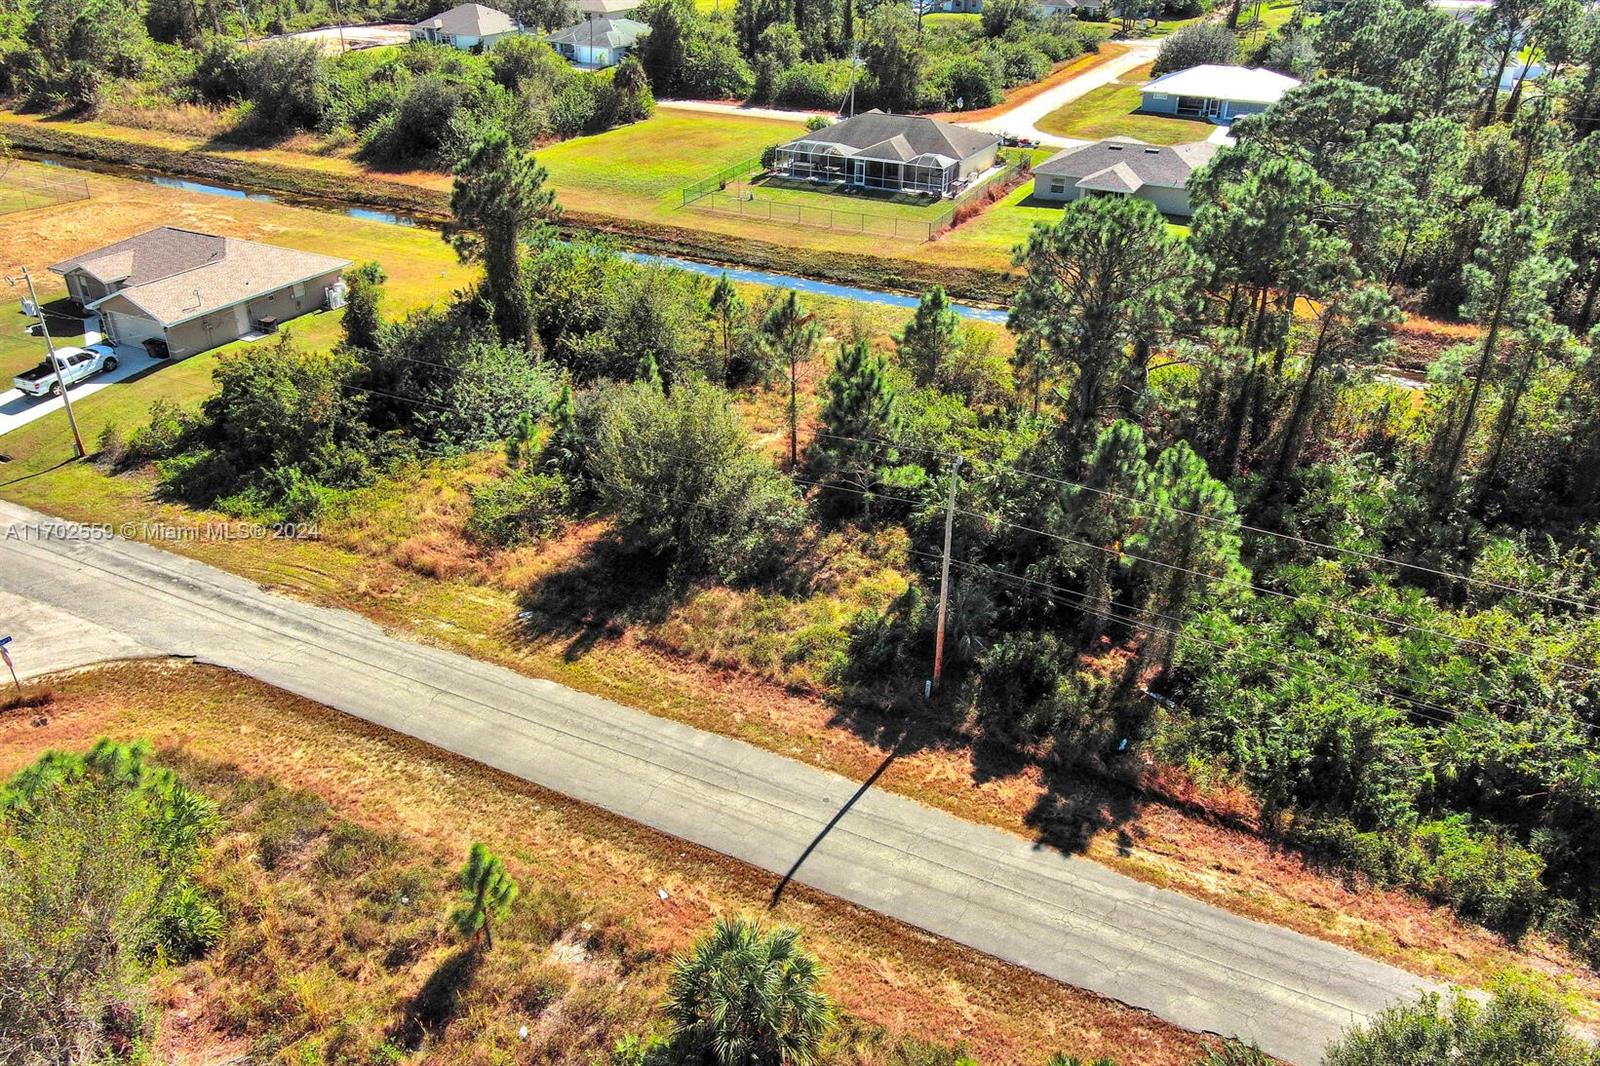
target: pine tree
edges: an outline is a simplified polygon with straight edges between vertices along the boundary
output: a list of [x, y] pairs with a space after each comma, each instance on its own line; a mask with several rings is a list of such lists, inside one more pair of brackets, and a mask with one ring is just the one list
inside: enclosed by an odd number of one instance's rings
[[1083, 587], [1086, 620], [1084, 637], [1091, 642], [1103, 629], [1115, 600], [1113, 567], [1120, 561], [1114, 552], [1131, 534], [1139, 512], [1135, 502], [1146, 492], [1151, 470], [1145, 456], [1147, 446], [1143, 430], [1135, 423], [1118, 419], [1101, 432], [1085, 464], [1081, 484], [1065, 486], [1058, 504], [1060, 514], [1047, 517], [1047, 528], [1064, 528], [1070, 540], [1063, 541], [1056, 563]]
[[[1225, 484], [1211, 477], [1204, 461], [1183, 440], [1162, 452], [1153, 467], [1140, 509], [1137, 532], [1128, 539], [1128, 554], [1137, 557], [1136, 568], [1147, 588], [1145, 608], [1164, 630], [1185, 623], [1203, 592], [1226, 593], [1231, 584], [1247, 581], [1249, 576], [1239, 559], [1238, 517], [1233, 496]], [[1170, 663], [1173, 650], [1169, 633], [1152, 631], [1144, 649], [1145, 662], [1158, 662], [1163, 671]]]
[[1109, 409], [1125, 417], [1143, 396], [1150, 346], [1170, 329], [1184, 301], [1196, 265], [1186, 243], [1172, 236], [1158, 211], [1148, 201], [1094, 197], [1070, 202], [1056, 227], [1036, 227], [1015, 259], [1028, 273], [1013, 305], [1009, 324], [1014, 333], [1036, 335], [1048, 351], [1051, 371], [1070, 389], [1061, 433], [1063, 448], [1073, 466], [1081, 462]]
[[500, 859], [492, 854], [480, 841], [471, 845], [467, 861], [460, 874], [462, 902], [452, 914], [452, 922], [463, 937], [471, 937], [476, 943], [480, 936], [486, 949], [493, 949], [492, 923], [506, 913], [519, 894], [519, 888], [506, 872]]
[[1445, 425], [1449, 445], [1437, 474], [1436, 505], [1441, 511], [1450, 505], [1473, 430], [1484, 386], [1500, 362], [1500, 348], [1505, 331], [1531, 327], [1549, 316], [1548, 296], [1570, 266], [1569, 261], [1552, 262], [1546, 251], [1549, 226], [1530, 205], [1511, 212], [1497, 213], [1488, 225], [1480, 248], [1465, 272], [1470, 294], [1462, 312], [1484, 324], [1484, 337], [1466, 403], [1454, 423]]
[[903, 365], [909, 369], [918, 385], [924, 387], [932, 386], [943, 380], [943, 373], [959, 351], [962, 343], [961, 327], [959, 317], [951, 306], [943, 287], [936, 285], [922, 295], [914, 316], [900, 335], [895, 338]]
[[452, 218], [443, 232], [464, 262], [482, 262], [485, 272], [485, 287], [493, 303], [495, 324], [503, 340], [522, 344], [531, 352], [537, 347], [529, 285], [524, 269], [523, 246], [542, 226], [560, 216], [553, 192], [546, 186], [547, 172], [503, 131], [493, 127], [474, 143], [456, 167], [451, 199]]
[[811, 313], [803, 311], [796, 292], [790, 289], [769, 310], [762, 323], [760, 334], [763, 347], [787, 366], [789, 392], [788, 415], [790, 444], [789, 466], [792, 471], [798, 463], [798, 367], [810, 359], [822, 331]]
[[891, 436], [897, 427], [896, 396], [888, 377], [885, 359], [863, 340], [843, 346], [824, 385], [825, 400], [821, 418], [825, 433], [810, 452], [821, 479], [866, 493], [879, 481], [882, 468], [895, 460], [892, 451], [887, 452], [879, 442]]
[[735, 356], [735, 348], [746, 329], [747, 308], [727, 274], [722, 272], [708, 299], [708, 306], [715, 319], [720, 337], [723, 354], [723, 369], [725, 382], [730, 386], [743, 383], [749, 368], [738, 365]]

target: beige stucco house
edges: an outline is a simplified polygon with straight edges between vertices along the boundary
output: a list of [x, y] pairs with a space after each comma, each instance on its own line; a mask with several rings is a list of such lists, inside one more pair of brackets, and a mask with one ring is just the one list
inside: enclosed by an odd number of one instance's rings
[[87, 312], [97, 314], [107, 340], [120, 345], [138, 345], [153, 339], [165, 340], [172, 358], [196, 354], [314, 310], [338, 305], [347, 260], [246, 240], [171, 227], [160, 227], [49, 267], [64, 278], [71, 299]]
[[1220, 148], [1213, 142], [1194, 142], [1167, 147], [1154, 145], [1128, 137], [1117, 137], [1066, 149], [1034, 168], [1034, 199], [1049, 201], [1068, 201], [1091, 195], [1118, 196], [1149, 200], [1165, 215], [1184, 218], [1193, 215], [1186, 184], [1193, 172], [1208, 163]]

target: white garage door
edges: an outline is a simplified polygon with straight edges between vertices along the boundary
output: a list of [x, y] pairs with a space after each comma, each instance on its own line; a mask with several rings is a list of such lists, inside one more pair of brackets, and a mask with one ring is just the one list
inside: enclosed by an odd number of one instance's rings
[[161, 326], [153, 320], [139, 316], [115, 312], [108, 312], [104, 315], [103, 324], [108, 338], [118, 345], [140, 345], [145, 339], [161, 337], [163, 333]]

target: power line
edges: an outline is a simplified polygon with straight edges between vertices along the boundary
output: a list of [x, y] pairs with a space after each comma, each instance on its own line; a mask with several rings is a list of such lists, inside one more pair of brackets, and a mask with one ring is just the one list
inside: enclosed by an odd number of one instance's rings
[[[1356, 680], [1336, 674], [1342, 682], [1369, 696], [1383, 697], [1407, 705], [1420, 717], [1442, 724], [1450, 724], [1463, 716], [1474, 717], [1487, 724], [1491, 719], [1429, 703], [1380, 686], [1364, 690]], [[969, 571], [979, 571], [1082, 598], [1078, 605], [1055, 599], [1066, 606], [1086, 606], [1089, 602], [1086, 594], [984, 565], [952, 559], [952, 564]], [[739, 511], [711, 503], [599, 478], [600, 482], [620, 491], [650, 496], [662, 500], [734, 514]], [[1171, 635], [1179, 639], [1200, 641], [1225, 652], [1237, 651], [1234, 647], [1173, 629], [1155, 626], [1107, 611], [1107, 616], [1130, 625]], [[862, 489], [794, 477], [801, 483], [845, 492], [864, 497], [875, 497], [914, 505], [923, 502]], [[1527, 714], [1527, 706], [1478, 693], [1457, 693], [1458, 697]], [[659, 449], [648, 449], [653, 454], [709, 466], [708, 460]], [[1294, 653], [1331, 670], [1334, 664], [1308, 650], [1294, 649]], [[1181, 619], [1145, 609], [1146, 616], [1160, 618], [1181, 627], [1186, 623]], [[908, 548], [911, 554], [936, 561], [943, 557]], [[1573, 717], [1574, 724], [1590, 731], [1598, 728]], [[1317, 679], [1301, 670], [1301, 675], [1311, 681]], [[1251, 665], [1260, 666], [1265, 660], [1257, 660]]]
[[975, 511], [963, 510], [963, 514], [1004, 526], [1087, 548], [1120, 558], [1124, 557], [1209, 581], [1272, 596], [1296, 603], [1312, 603], [1317, 607], [1367, 621], [1395, 627], [1404, 632], [1414, 632], [1501, 653], [1561, 667], [1599, 677], [1600, 669], [1488, 642], [1460, 636], [1332, 603], [1311, 601], [1307, 596], [1284, 592], [1247, 581], [1214, 574], [1115, 548], [1097, 545], [1089, 541], [994, 518]]
[[[1173, 507], [1176, 513], [1243, 532], [1280, 539], [1300, 546], [1325, 550], [1371, 562], [1381, 563], [1466, 583], [1492, 588], [1510, 594], [1528, 596], [1589, 611], [1600, 612], [1600, 605], [1487, 579], [1410, 562], [1379, 554], [1361, 551], [1240, 522], [1232, 522], [1199, 512]], [[964, 455], [967, 461], [982, 464], [990, 470], [1002, 471], [1133, 503], [1144, 503], [1139, 498], [1114, 490], [1090, 486], [1068, 479]], [[877, 439], [848, 437], [818, 431], [817, 435], [837, 440], [874, 445], [888, 449], [908, 449], [943, 458], [953, 453], [920, 445], [891, 442]]]
[[[1148, 631], [1169, 635], [1178, 640], [1203, 644], [1225, 653], [1243, 653], [1245, 649], [1176, 629], [1159, 626], [1122, 615], [1094, 601], [1087, 594], [987, 566], [952, 559], [952, 564], [971, 572], [982, 573], [1047, 591], [1026, 590], [1042, 599], [1064, 606], [1093, 609], [1110, 619]], [[1365, 696], [1386, 698], [1407, 705], [1414, 716], [1445, 726], [1460, 724], [1462, 720], [1473, 721], [1492, 727], [1499, 720], [1471, 712], [1438, 706], [1377, 685], [1367, 689], [1356, 679], [1335, 675], [1339, 681]], [[1315, 682], [1324, 679], [1328, 674], [1314, 674], [1291, 663], [1281, 663], [1269, 655], [1250, 660], [1249, 665], [1256, 668], [1275, 662], [1306, 680]], [[1288, 649], [1291, 653], [1327, 669], [1332, 665], [1328, 660], [1304, 649]], [[1575, 727], [1593, 733], [1600, 727], [1583, 721], [1574, 716], [1568, 716], [1567, 721]], [[1482, 699], [1487, 703], [1526, 712], [1526, 706], [1493, 699]], [[1184, 624], [1172, 616], [1146, 611], [1147, 615]], [[940, 558], [911, 548], [912, 553], [931, 560]], [[1061, 593], [1074, 599], [1066, 599], [1051, 592]]]

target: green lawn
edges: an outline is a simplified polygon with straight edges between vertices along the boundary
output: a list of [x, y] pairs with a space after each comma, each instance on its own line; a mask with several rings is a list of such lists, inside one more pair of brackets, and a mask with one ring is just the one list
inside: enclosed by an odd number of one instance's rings
[[[1038, 200], [1032, 197], [1034, 183], [1029, 181], [1013, 191], [1003, 200], [975, 219], [950, 231], [938, 243], [944, 249], [962, 254], [991, 255], [998, 251], [1008, 252], [1022, 244], [1036, 225], [1054, 226], [1060, 219], [1065, 205], [1060, 203]], [[1177, 236], [1188, 236], [1188, 225], [1168, 221], [1167, 226], [1169, 232]]]
[[[0, 262], [27, 264], [41, 285], [40, 297], [48, 301], [63, 294], [57, 277], [46, 272], [46, 264], [128, 236], [164, 222], [335, 255], [355, 261], [377, 260], [387, 272], [385, 312], [391, 317], [440, 302], [473, 280], [477, 269], [463, 266], [435, 230], [406, 228], [276, 203], [222, 199], [96, 174], [90, 178], [92, 212], [81, 203], [60, 204], [31, 213], [28, 226], [0, 227]], [[242, 345], [236, 344], [167, 365], [143, 377], [113, 385], [73, 401], [86, 442], [92, 447], [104, 425], [115, 422], [126, 434], [144, 421], [151, 403], [160, 396], [182, 403], [195, 402], [212, 392], [212, 373], [219, 355]], [[47, 470], [72, 456], [64, 412], [56, 412], [0, 437], [0, 450], [13, 458], [0, 468], [0, 485]], [[10, 310], [0, 310], [0, 376], [5, 380], [43, 358], [43, 340], [24, 335], [27, 322], [12, 303]], [[290, 321], [283, 331], [309, 347], [328, 347], [341, 336], [340, 313], [315, 313]], [[65, 325], [54, 335], [60, 343], [82, 343]]]
[[[1145, 39], [1152, 39], [1166, 36], [1184, 27], [1200, 20], [1199, 16], [1193, 18], [1156, 20], [1153, 25], [1148, 26], [1139, 31], [1139, 36]], [[1085, 22], [1085, 25], [1100, 27], [1109, 35], [1119, 33], [1122, 25], [1118, 22]]]
[[1095, 140], [1120, 135], [1136, 137], [1154, 144], [1167, 145], [1206, 139], [1216, 128], [1207, 122], [1140, 113], [1141, 96], [1140, 87], [1150, 80], [1150, 65], [1145, 65], [1130, 71], [1108, 85], [1097, 88], [1039, 121], [1038, 126], [1043, 131], [1059, 136]]
[[950, 210], [949, 201], [907, 195], [851, 193], [778, 178], [751, 183], [746, 188], [762, 200], [794, 205], [807, 212], [830, 210], [852, 214], [859, 213], [924, 221], [934, 220]]
[[595, 135], [571, 139], [537, 150], [537, 159], [547, 170], [562, 203], [590, 210], [608, 210], [634, 215], [681, 206], [681, 188], [722, 168], [759, 156], [766, 147], [791, 139], [804, 128], [800, 122], [664, 108], [648, 120]]
[[[0, 390], [8, 388], [11, 379], [18, 373], [40, 363], [45, 358], [46, 346], [43, 337], [28, 332], [37, 320], [21, 314], [20, 301], [0, 310]], [[51, 336], [57, 347], [81, 346], [84, 341], [80, 319], [68, 312], [65, 300], [55, 298], [64, 295], [64, 291], [53, 274], [46, 279], [34, 278], [41, 299], [45, 300]], [[20, 290], [14, 290], [12, 295], [20, 297]]]

